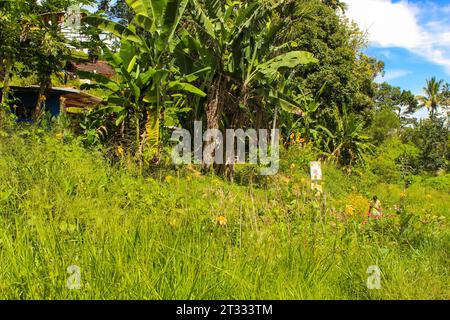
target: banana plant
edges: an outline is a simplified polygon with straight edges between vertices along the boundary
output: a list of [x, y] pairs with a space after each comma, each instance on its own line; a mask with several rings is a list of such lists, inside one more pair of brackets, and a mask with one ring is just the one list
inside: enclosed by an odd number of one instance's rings
[[[193, 0], [190, 12], [197, 32], [190, 36], [188, 43], [194, 45], [190, 48], [202, 59], [204, 63], [211, 66], [209, 81], [210, 90], [205, 106], [205, 111], [208, 123], [208, 128], [218, 128], [224, 106], [234, 102], [235, 106], [231, 113], [236, 112], [240, 109], [248, 109], [249, 103], [252, 99], [260, 100], [261, 96], [266, 96], [278, 79], [281, 71], [291, 69], [303, 64], [312, 63], [317, 61], [310, 53], [299, 51], [292, 51], [276, 54], [280, 49], [274, 45], [274, 39], [283, 26], [281, 22], [275, 23], [271, 17], [272, 13], [282, 7], [286, 1], [282, 0], [272, 4], [254, 0], [246, 1]], [[226, 101], [232, 96], [238, 97], [237, 101]], [[205, 44], [200, 49], [198, 43]]]
[[[319, 114], [323, 108], [321, 108], [320, 97], [326, 85], [326, 83], [322, 86], [320, 90], [313, 95], [304, 93], [301, 87], [297, 85], [292, 87], [290, 82], [275, 95], [271, 95], [270, 97], [273, 101], [277, 101], [280, 105], [283, 111], [299, 118], [291, 125], [292, 129], [298, 129], [307, 139], [315, 144], [318, 149], [326, 149], [327, 142], [334, 136], [329, 129], [320, 123], [319, 118]], [[288, 131], [292, 131], [290, 127]]]
[[209, 89], [206, 101], [202, 105], [208, 128], [215, 129], [226, 126], [235, 127], [242, 127], [256, 121], [256, 127], [260, 128], [258, 119], [254, 119], [254, 114], [262, 114], [262, 110], [271, 90], [276, 91], [279, 82], [283, 82], [286, 71], [301, 65], [318, 61], [310, 53], [293, 50], [288, 45], [280, 49], [275, 40], [283, 26], [282, 22], [275, 22], [272, 18], [273, 13], [281, 8], [287, 1], [282, 0], [275, 3], [252, 0], [243, 1], [192, 0], [192, 5], [188, 7], [192, 22], [186, 29], [184, 37], [185, 45], [190, 49], [177, 55], [178, 65], [188, 65], [193, 56], [197, 58], [196, 63], [202, 63], [211, 67], [211, 71], [205, 81], [206, 85]]
[[[208, 88], [208, 95], [206, 100], [196, 99], [196, 118], [205, 117], [208, 129], [216, 129], [226, 127], [243, 127], [255, 121], [256, 127], [261, 128], [259, 118], [253, 119], [254, 114], [262, 114], [261, 110], [271, 90], [276, 90], [277, 84], [283, 77], [286, 70], [291, 70], [300, 65], [317, 61], [310, 54], [302, 51], [290, 51], [278, 49], [275, 39], [282, 26], [282, 22], [276, 23], [271, 19], [271, 15], [285, 4], [284, 0], [273, 2], [263, 2], [254, 0], [244, 1], [192, 0], [188, 10], [191, 18], [182, 32], [183, 44], [175, 52], [177, 64], [182, 67], [189, 68], [193, 65], [202, 66], [210, 66], [211, 70], [207, 76], [202, 78], [201, 86]], [[212, 163], [211, 159], [203, 159], [208, 163]]]
[[344, 105], [341, 113], [337, 107], [336, 107], [334, 111], [336, 126], [332, 138], [332, 145], [331, 147], [332, 151], [330, 155], [338, 164], [346, 166], [346, 165], [350, 166], [358, 162], [364, 162], [364, 155], [374, 153], [375, 147], [370, 141], [370, 137], [364, 133], [365, 127], [365, 123], [354, 114], [348, 114], [347, 109]]
[[[175, 73], [169, 69], [148, 67], [144, 69], [139, 62], [139, 55], [133, 44], [123, 39], [119, 53], [112, 53], [107, 47], [103, 48], [105, 57], [110, 65], [115, 69], [117, 77], [111, 79], [95, 73], [79, 71], [78, 75], [82, 78], [92, 80], [93, 84], [83, 84], [82, 89], [101, 89], [108, 93], [106, 100], [108, 105], [104, 108], [116, 117], [115, 125], [120, 128], [126, 120], [135, 122], [135, 145], [141, 149], [144, 141], [153, 153], [157, 151], [160, 139], [159, 129], [160, 125], [159, 121], [160, 109], [175, 101], [176, 106], [183, 97], [183, 93], [189, 92], [204, 97], [205, 93], [191, 84], [198, 76], [199, 72], [183, 76]], [[164, 98], [160, 100], [158, 105], [157, 96], [158, 89], [164, 92]], [[141, 134], [141, 119], [145, 120], [145, 134]], [[175, 76], [175, 80], [168, 79], [170, 75]]]
[[[136, 141], [141, 151], [144, 144], [148, 145], [153, 155], [158, 153], [160, 140], [159, 127], [159, 117], [166, 104], [172, 102], [177, 92], [188, 92], [195, 95], [206, 96], [204, 92], [191, 84], [196, 75], [180, 75], [170, 56], [180, 40], [175, 34], [189, 0], [126, 0], [127, 4], [134, 13], [134, 18], [130, 25], [126, 26], [99, 16], [89, 16], [84, 18], [84, 22], [121, 39], [122, 44], [121, 49], [118, 53], [112, 53], [104, 46], [105, 56], [111, 65], [115, 68], [120, 80], [116, 81], [97, 75], [80, 74], [81, 76], [95, 80], [95, 86], [101, 87], [112, 92], [108, 100], [110, 109], [118, 115], [116, 125], [119, 125], [130, 116], [130, 111], [134, 114], [136, 130]], [[141, 135], [140, 122], [144, 116], [146, 132]]]

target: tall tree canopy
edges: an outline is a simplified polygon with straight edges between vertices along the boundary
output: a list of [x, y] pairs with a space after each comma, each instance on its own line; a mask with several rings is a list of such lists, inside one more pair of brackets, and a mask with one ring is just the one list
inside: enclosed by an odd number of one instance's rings
[[[320, 63], [302, 69], [298, 74], [302, 81], [302, 86], [312, 92], [317, 92], [326, 81], [326, 86], [321, 96], [321, 100], [327, 107], [347, 105], [350, 111], [363, 112], [366, 117], [370, 117], [370, 109], [374, 107], [373, 98], [376, 88], [374, 82], [375, 77], [383, 70], [384, 64], [360, 52], [367, 45], [364, 35], [355, 24], [351, 23], [341, 15], [337, 14], [334, 7], [335, 1], [302, 0], [297, 2], [297, 10], [305, 13], [303, 19], [296, 20], [293, 27], [284, 32], [285, 39], [295, 42], [299, 49], [305, 50], [314, 54]], [[287, 18], [282, 16], [281, 20]]]
[[423, 89], [425, 96], [419, 96], [418, 99], [422, 107], [426, 107], [429, 111], [431, 119], [435, 116], [439, 106], [444, 102], [441, 89], [444, 83], [443, 80], [437, 80], [435, 76], [431, 78], [426, 80], [426, 85]]

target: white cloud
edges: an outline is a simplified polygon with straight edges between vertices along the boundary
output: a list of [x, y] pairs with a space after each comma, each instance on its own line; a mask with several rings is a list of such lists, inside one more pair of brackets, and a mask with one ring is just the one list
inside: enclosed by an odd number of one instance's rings
[[388, 82], [392, 80], [407, 76], [408, 75], [412, 74], [412, 72], [408, 70], [403, 70], [397, 69], [399, 70], [390, 70], [386, 71], [384, 76], [380, 76], [375, 79], [375, 81], [380, 83], [383, 82]]
[[387, 49], [385, 50], [383, 50], [379, 52], [381, 55], [387, 59], [391, 59], [394, 58], [395, 55], [389, 50]]
[[425, 108], [421, 108], [412, 115], [415, 119], [416, 118], [420, 120], [421, 119], [425, 119], [429, 117], [429, 113], [427, 109]]
[[[395, 3], [390, 0], [344, 0], [348, 5], [347, 16], [358, 24], [362, 30], [367, 31], [371, 44], [378, 47], [384, 48], [397, 47], [406, 49], [425, 58], [430, 61], [444, 67], [446, 71], [450, 74], [450, 24], [446, 13], [447, 7], [428, 6], [423, 2], [423, 6], [403, 0]], [[427, 18], [429, 21], [422, 21]]]

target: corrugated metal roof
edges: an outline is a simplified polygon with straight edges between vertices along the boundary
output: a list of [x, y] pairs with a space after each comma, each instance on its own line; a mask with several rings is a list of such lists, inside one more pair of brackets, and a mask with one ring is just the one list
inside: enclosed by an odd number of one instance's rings
[[111, 77], [115, 75], [115, 70], [105, 61], [98, 61], [94, 63], [88, 62], [70, 62], [69, 64], [73, 69], [87, 72], [91, 72], [99, 74], [107, 77]]

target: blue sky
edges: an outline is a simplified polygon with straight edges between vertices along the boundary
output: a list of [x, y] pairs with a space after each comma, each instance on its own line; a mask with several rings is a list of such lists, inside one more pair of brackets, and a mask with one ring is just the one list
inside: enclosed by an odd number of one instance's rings
[[[404, 0], [400, 1], [390, 0], [344, 0], [348, 6], [347, 16], [358, 24], [362, 30], [366, 32], [369, 40], [369, 47], [366, 51], [367, 54], [384, 61], [386, 74], [383, 78], [379, 77], [377, 81], [381, 82], [385, 81], [391, 84], [411, 91], [417, 95], [421, 94], [427, 78], [434, 76], [450, 83], [450, 0]], [[417, 116], [421, 117], [427, 114], [423, 109]]]

